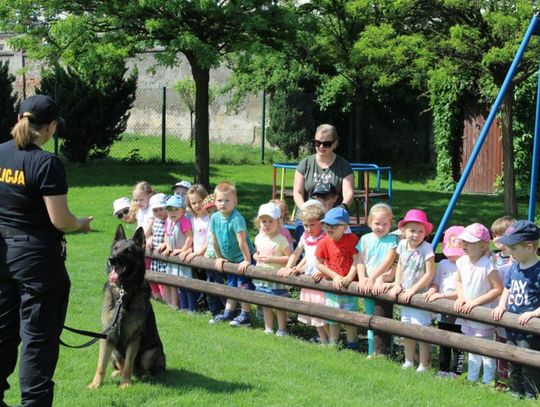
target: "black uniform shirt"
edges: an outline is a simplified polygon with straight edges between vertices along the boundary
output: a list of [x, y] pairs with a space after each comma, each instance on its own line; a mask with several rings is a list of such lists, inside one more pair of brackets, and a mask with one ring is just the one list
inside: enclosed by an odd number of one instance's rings
[[44, 151], [38, 146], [31, 144], [24, 149], [20, 150], [16, 147], [14, 140], [0, 144], [0, 227], [7, 227], [25, 231], [37, 231], [55, 234], [59, 233], [50, 220], [44, 201], [43, 196], [67, 195], [68, 190], [64, 167], [61, 161], [53, 154]]

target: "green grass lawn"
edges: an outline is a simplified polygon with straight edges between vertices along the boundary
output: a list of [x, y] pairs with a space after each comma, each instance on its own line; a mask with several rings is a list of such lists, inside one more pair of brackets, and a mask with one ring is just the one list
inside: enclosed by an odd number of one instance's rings
[[[118, 390], [117, 379], [107, 378], [103, 387], [93, 391], [85, 389], [94, 374], [98, 351], [97, 345], [81, 350], [62, 348], [55, 377], [56, 387], [55, 406], [251, 406], [255, 405], [266, 406], [360, 406], [364, 405], [421, 406], [499, 406], [518, 404], [513, 398], [484, 387], [468, 385], [464, 379], [452, 380], [436, 378], [432, 372], [420, 376], [413, 372], [403, 372], [398, 363], [382, 358], [368, 359], [362, 354], [315, 345], [294, 337], [279, 338], [265, 335], [261, 329], [234, 329], [225, 325], [210, 326], [206, 315], [191, 316], [174, 311], [163, 305], [154, 303], [158, 325], [167, 357], [168, 372], [148, 383], [137, 381], [127, 390]], [[129, 196], [133, 185], [140, 180], [147, 180], [159, 191], [167, 192], [178, 179], [193, 179], [193, 164], [160, 165], [156, 164], [126, 165], [114, 159], [77, 166], [67, 165], [70, 189], [69, 200], [72, 209], [77, 215], [95, 215], [94, 230], [88, 234], [72, 234], [68, 236], [68, 268], [73, 283], [66, 325], [78, 328], [100, 330], [101, 289], [106, 279], [105, 263], [117, 221], [112, 215], [112, 201], [121, 196]], [[239, 208], [249, 221], [255, 216], [258, 206], [270, 198], [272, 177], [270, 165], [231, 166], [211, 165], [211, 183], [226, 179], [237, 183], [239, 194]], [[395, 175], [394, 205], [397, 219], [410, 207], [423, 207], [436, 225], [442, 214], [451, 195], [425, 190], [429, 179], [417, 174], [415, 179], [402, 180], [399, 171]], [[467, 195], [460, 201], [453, 222], [465, 224], [480, 221], [488, 224], [495, 218], [502, 215], [502, 198]], [[20, 403], [16, 372], [10, 379], [12, 387], [6, 394], [7, 405]], [[62, 339], [71, 344], [81, 343], [87, 339], [66, 332]], [[128, 225], [128, 233], [133, 233], [135, 227]], [[519, 402], [523, 406], [533, 403]]]

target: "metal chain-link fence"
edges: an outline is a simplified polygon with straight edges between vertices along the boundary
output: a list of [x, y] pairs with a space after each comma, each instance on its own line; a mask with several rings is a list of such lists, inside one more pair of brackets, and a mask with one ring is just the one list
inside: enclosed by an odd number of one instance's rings
[[[117, 159], [130, 160], [134, 159], [160, 161], [164, 158], [167, 162], [172, 161], [193, 162], [195, 155], [195, 143], [192, 138], [195, 115], [182, 101], [179, 93], [169, 87], [161, 89], [138, 89], [125, 133], [120, 141], [115, 143], [110, 154]], [[268, 114], [264, 112], [263, 94], [248, 97], [233, 111], [228, 110], [229, 94], [220, 94], [215, 97], [209, 107], [209, 119], [210, 157], [212, 163], [260, 163], [262, 158], [261, 128], [264, 116], [265, 122], [268, 126]], [[278, 152], [265, 143], [265, 161], [269, 162]]]

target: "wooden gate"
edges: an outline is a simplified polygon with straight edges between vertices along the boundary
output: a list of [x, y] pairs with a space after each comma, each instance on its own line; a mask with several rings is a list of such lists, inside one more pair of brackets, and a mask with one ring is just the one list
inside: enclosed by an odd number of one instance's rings
[[[481, 193], [489, 194], [494, 192], [494, 185], [498, 176], [502, 175], [502, 165], [503, 155], [502, 150], [501, 129], [497, 118], [493, 123], [489, 131], [488, 135], [472, 168], [472, 170], [464, 187], [464, 192]], [[464, 107], [463, 139], [461, 159], [461, 170], [462, 172], [470, 156], [489, 113], [485, 106], [479, 104], [474, 101], [468, 101]]]

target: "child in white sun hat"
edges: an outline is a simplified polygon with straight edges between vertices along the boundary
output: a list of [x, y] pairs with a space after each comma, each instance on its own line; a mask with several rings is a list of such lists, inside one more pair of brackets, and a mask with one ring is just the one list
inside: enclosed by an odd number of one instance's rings
[[[292, 253], [290, 246], [287, 240], [280, 232], [282, 226], [281, 211], [279, 207], [274, 203], [267, 203], [260, 206], [257, 217], [255, 220], [255, 225], [259, 232], [254, 241], [256, 251], [252, 258], [257, 261], [256, 265], [271, 268], [277, 271], [286, 264]], [[289, 297], [290, 295], [288, 287], [282, 284], [263, 280], [254, 280], [256, 291], [278, 296]], [[275, 309], [278, 325], [278, 329], [275, 335], [282, 336], [286, 335], [287, 315], [286, 311]], [[273, 309], [268, 307], [263, 307], [263, 313], [265, 328], [265, 333], [273, 334]]]
[[132, 204], [131, 200], [127, 197], [122, 197], [113, 201], [113, 215], [119, 219], [125, 222], [129, 221], [128, 220], [128, 215]]

